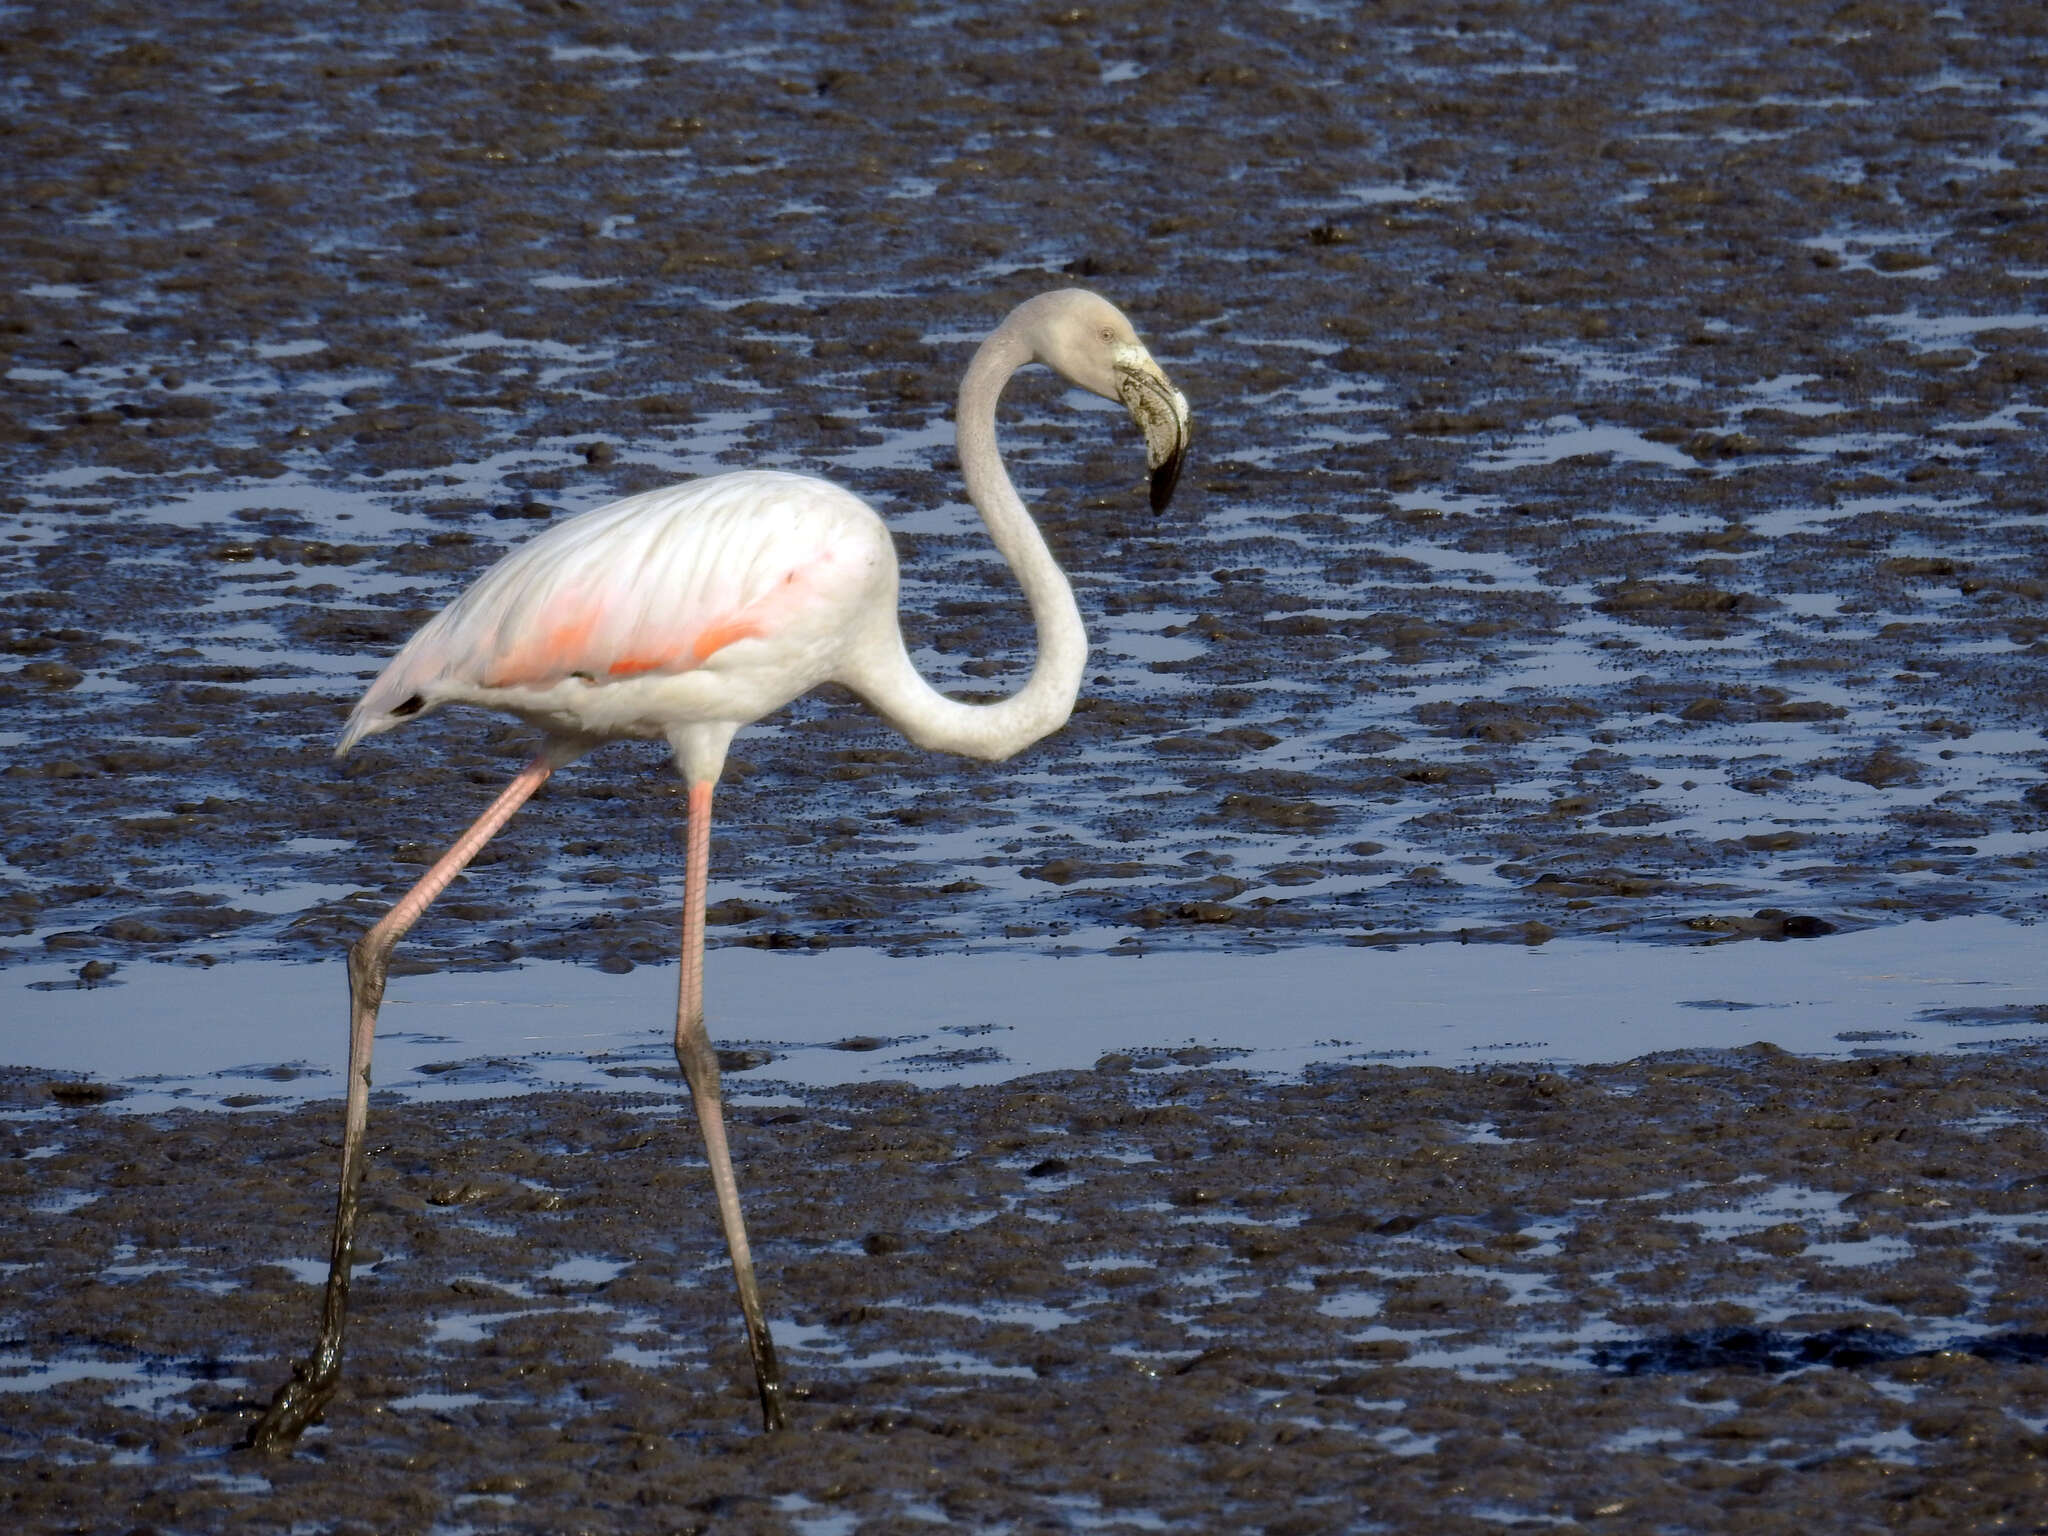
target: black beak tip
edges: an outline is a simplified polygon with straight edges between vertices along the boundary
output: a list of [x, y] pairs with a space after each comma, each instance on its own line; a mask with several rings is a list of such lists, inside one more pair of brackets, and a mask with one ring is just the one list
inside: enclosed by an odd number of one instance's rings
[[1183, 455], [1176, 454], [1151, 471], [1149, 484], [1151, 509], [1155, 515], [1163, 513], [1169, 505], [1179, 478], [1184, 459]]

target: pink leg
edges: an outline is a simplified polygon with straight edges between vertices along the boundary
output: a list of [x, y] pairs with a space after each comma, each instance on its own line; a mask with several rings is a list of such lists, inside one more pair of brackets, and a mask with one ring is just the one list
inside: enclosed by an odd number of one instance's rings
[[675, 1037], [675, 1054], [692, 1093], [715, 1187], [721, 1224], [727, 1241], [744, 1317], [765, 1427], [772, 1431], [786, 1426], [780, 1378], [771, 1335], [759, 1298], [724, 1122], [717, 1057], [706, 1030], [703, 1007], [703, 962], [712, 780], [691, 783], [688, 796], [688, 841], [679, 1006]]
[[350, 1058], [340, 1184], [327, 1283], [318, 1338], [310, 1355], [294, 1364], [292, 1378], [283, 1385], [245, 1443], [252, 1449], [272, 1451], [288, 1448], [332, 1396], [338, 1381], [347, 1304], [358, 1192], [364, 1169], [363, 1144], [366, 1127], [371, 1061], [378, 1010], [384, 995], [390, 951], [433, 901], [553, 772], [558, 760], [544, 753], [516, 777], [477, 821], [372, 929], [353, 944], [348, 961], [351, 1001]]

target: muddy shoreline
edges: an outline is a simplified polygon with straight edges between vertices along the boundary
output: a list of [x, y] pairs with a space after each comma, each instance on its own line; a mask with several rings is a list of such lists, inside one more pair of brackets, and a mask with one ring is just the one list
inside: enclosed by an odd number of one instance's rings
[[733, 1117], [756, 1254], [796, 1395], [794, 1432], [762, 1438], [694, 1125], [674, 1099], [544, 1095], [477, 1106], [380, 1105], [346, 1384], [298, 1458], [270, 1462], [230, 1451], [312, 1325], [340, 1119], [332, 1104], [275, 1116], [125, 1115], [17, 1075], [5, 1129], [10, 1357], [45, 1361], [46, 1385], [6, 1397], [5, 1520], [18, 1531], [377, 1529], [869, 1531], [938, 1518], [985, 1529], [1494, 1530], [1528, 1520], [1645, 1529], [1832, 1531], [2028, 1528], [2048, 1498], [2048, 1139], [2039, 1120], [2048, 1056], [2037, 1049], [1819, 1063], [1765, 1048], [1569, 1071], [1348, 1068], [1279, 1084], [1159, 1057], [988, 1088], [922, 1092], [899, 1084], [805, 1094]]

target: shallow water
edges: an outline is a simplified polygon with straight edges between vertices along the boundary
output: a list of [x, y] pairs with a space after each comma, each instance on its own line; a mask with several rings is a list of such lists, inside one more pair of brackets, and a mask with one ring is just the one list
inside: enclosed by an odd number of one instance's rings
[[[997, 1083], [1120, 1056], [1159, 1068], [1220, 1059], [1251, 1072], [1297, 1074], [1316, 1064], [1375, 1061], [1454, 1066], [1511, 1062], [1602, 1063], [1663, 1051], [1726, 1048], [1757, 1041], [1816, 1055], [1972, 1050], [2048, 1040], [2038, 928], [1982, 917], [1900, 925], [1820, 939], [1662, 946], [1560, 939], [1537, 948], [1485, 945], [1297, 947], [1270, 953], [1144, 952], [1128, 944], [1060, 957], [1008, 952], [893, 957], [856, 948], [790, 956], [728, 947], [712, 954], [707, 974], [715, 1039], [727, 1051], [729, 1091], [745, 1101], [801, 1087], [895, 1079], [926, 1085]], [[24, 966], [5, 974], [12, 1063], [91, 1076], [122, 1086], [127, 1107], [277, 1107], [343, 1092], [346, 982], [340, 967], [252, 961], [214, 967], [135, 964], [88, 988], [61, 966]], [[650, 1077], [675, 1078], [668, 1036], [674, 1005], [674, 968], [641, 966], [622, 976], [559, 963], [397, 977], [386, 999], [374, 1073], [378, 1090], [414, 1098], [473, 1098], [559, 1087], [644, 1091]]]

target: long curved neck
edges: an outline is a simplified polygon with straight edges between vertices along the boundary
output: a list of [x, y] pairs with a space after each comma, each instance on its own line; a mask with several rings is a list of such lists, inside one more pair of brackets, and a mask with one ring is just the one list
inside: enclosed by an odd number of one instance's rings
[[1023, 338], [1005, 324], [980, 346], [961, 385], [956, 418], [957, 447], [967, 490], [993, 541], [1018, 579], [1037, 627], [1038, 655], [1028, 682], [1015, 694], [990, 704], [968, 704], [949, 699], [929, 686], [912, 666], [891, 613], [888, 624], [893, 642], [883, 663], [855, 684], [877, 709], [919, 746], [994, 760], [1010, 756], [1065, 724], [1077, 699], [1087, 660], [1087, 635], [1071, 589], [1008, 477], [996, 443], [995, 404], [1010, 376], [1033, 359]]

